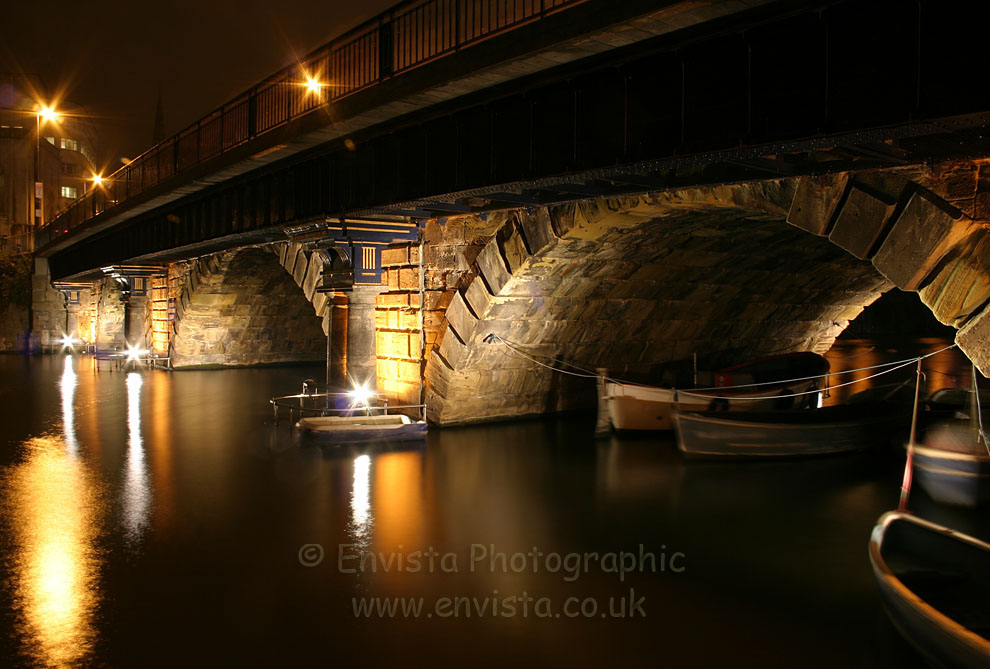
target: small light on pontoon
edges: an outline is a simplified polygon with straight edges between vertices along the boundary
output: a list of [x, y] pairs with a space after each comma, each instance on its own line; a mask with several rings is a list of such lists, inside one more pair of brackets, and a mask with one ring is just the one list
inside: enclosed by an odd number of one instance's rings
[[147, 354], [147, 351], [138, 347], [128, 345], [127, 352], [127, 362], [134, 362], [139, 361], [141, 357]]
[[358, 405], [367, 406], [373, 394], [371, 390], [362, 385], [355, 388], [348, 393], [353, 405]]

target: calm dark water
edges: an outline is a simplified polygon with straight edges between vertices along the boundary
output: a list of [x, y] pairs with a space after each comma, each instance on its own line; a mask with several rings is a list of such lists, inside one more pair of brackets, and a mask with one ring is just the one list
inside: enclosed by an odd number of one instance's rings
[[[430, 432], [426, 446], [404, 450], [331, 450], [301, 442], [286, 422], [274, 425], [266, 398], [297, 391], [301, 380], [321, 370], [302, 368], [188, 372], [93, 372], [89, 357], [0, 358], [0, 560], [2, 564], [0, 664], [54, 666], [161, 666], [329, 664], [412, 666], [586, 666], [638, 662], [667, 666], [856, 667], [922, 666], [883, 615], [867, 559], [867, 540], [877, 516], [896, 505], [904, 455], [894, 451], [869, 452], [849, 457], [773, 463], [684, 462], [670, 438], [593, 440], [594, 415]], [[943, 345], [935, 340], [891, 348], [850, 341], [833, 350], [833, 366], [863, 366]], [[355, 616], [354, 603], [375, 598], [424, 598], [421, 617]], [[972, 517], [935, 506], [918, 492], [912, 502], [920, 512], [978, 533]], [[936, 360], [948, 385], [949, 374], [966, 374], [964, 358], [952, 352]], [[351, 572], [359, 560], [337, 558], [375, 552], [377, 571]], [[437, 552], [431, 574], [427, 553]], [[613, 571], [625, 559], [626, 574]]]

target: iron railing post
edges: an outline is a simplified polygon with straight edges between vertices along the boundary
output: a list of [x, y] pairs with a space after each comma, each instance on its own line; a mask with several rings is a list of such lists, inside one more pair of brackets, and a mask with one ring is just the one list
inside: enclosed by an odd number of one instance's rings
[[257, 135], [257, 89], [253, 87], [249, 94], [248, 101], [248, 116], [247, 139], [254, 139]]
[[377, 80], [381, 81], [393, 74], [393, 26], [391, 17], [386, 17], [380, 22], [378, 40], [378, 75]]

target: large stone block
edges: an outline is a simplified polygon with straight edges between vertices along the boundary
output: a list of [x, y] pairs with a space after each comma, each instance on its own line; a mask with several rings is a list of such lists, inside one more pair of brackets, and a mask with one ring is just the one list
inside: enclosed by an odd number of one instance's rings
[[312, 254], [301, 252], [296, 257], [292, 273], [293, 278], [298, 286], [302, 286], [304, 282], [306, 274]]
[[318, 283], [322, 275], [322, 262], [309, 262], [302, 287], [305, 295], [308, 300], [312, 301]]
[[419, 267], [403, 267], [391, 271], [397, 272], [398, 278], [398, 288], [402, 290], [419, 290]]
[[492, 297], [485, 286], [483, 281], [479, 280], [472, 280], [464, 294], [464, 298], [468, 306], [475, 316], [480, 318], [484, 317], [490, 303]]
[[395, 293], [390, 292], [386, 293], [383, 293], [376, 296], [376, 305], [380, 307], [407, 306], [410, 304], [410, 295], [407, 293]]
[[450, 369], [437, 357], [433, 357], [425, 364], [424, 379], [428, 388], [428, 396], [432, 395], [440, 397], [446, 396], [449, 386]]
[[787, 215], [787, 222], [806, 231], [819, 236], [826, 235], [834, 212], [848, 181], [848, 174], [813, 177], [801, 177], [798, 181], [797, 187]]
[[498, 294], [511, 277], [503, 259], [497, 240], [493, 239], [482, 249], [477, 258], [479, 272], [493, 294]]
[[446, 317], [451, 328], [453, 328], [461, 341], [468, 341], [471, 337], [478, 320], [470, 311], [462, 295], [458, 292], [451, 301], [446, 311]]
[[514, 273], [519, 270], [522, 266], [530, 257], [520, 230], [511, 220], [500, 230], [498, 237], [510, 274]]
[[549, 214], [546, 208], [540, 207], [533, 211], [520, 213], [518, 220], [529, 249], [534, 254], [556, 240]]
[[972, 236], [960, 253], [941, 268], [929, 284], [919, 291], [920, 298], [929, 307], [940, 322], [957, 327], [983, 304], [990, 300], [990, 236], [985, 232], [981, 231]]
[[912, 195], [905, 208], [898, 218], [873, 260], [874, 266], [888, 279], [904, 290], [918, 290], [926, 278], [943, 258], [958, 244], [975, 230], [970, 220], [955, 218], [920, 192]]
[[959, 347], [978, 368], [984, 377], [990, 377], [990, 307], [986, 307], [983, 311], [973, 318], [957, 332], [955, 340]]
[[889, 216], [894, 208], [895, 202], [880, 199], [853, 184], [839, 211], [829, 237], [831, 241], [858, 258], [865, 259], [872, 253], [885, 227]]
[[439, 353], [452, 369], [457, 369], [460, 364], [467, 356], [468, 351], [466, 346], [457, 338], [456, 333], [448, 329], [444, 336], [439, 349]]
[[409, 263], [409, 244], [403, 244], [399, 245], [390, 245], [381, 250], [381, 263], [382, 267], [389, 267], [395, 265], [403, 265]]

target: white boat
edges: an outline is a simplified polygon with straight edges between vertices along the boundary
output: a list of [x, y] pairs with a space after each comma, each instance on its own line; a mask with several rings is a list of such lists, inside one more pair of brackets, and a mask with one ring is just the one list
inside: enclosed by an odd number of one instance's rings
[[[658, 387], [605, 379], [602, 390], [604, 401], [612, 428], [619, 430], [674, 430], [672, 411], [702, 411], [708, 409], [726, 410], [763, 411], [809, 406], [818, 401], [815, 395], [799, 395], [821, 386], [821, 378], [828, 372], [829, 364], [823, 357], [813, 353], [791, 353], [761, 359], [725, 369], [716, 374], [717, 385], [726, 389], [700, 390], [686, 390]], [[769, 384], [733, 389], [728, 386], [740, 386], [746, 384]], [[804, 380], [787, 381], [796, 378]]]
[[353, 444], [377, 442], [391, 442], [423, 440], [427, 433], [427, 423], [423, 421], [415, 421], [404, 415], [394, 414], [392, 415], [348, 416], [323, 416], [302, 418], [296, 424], [296, 428], [306, 435], [336, 444]]

